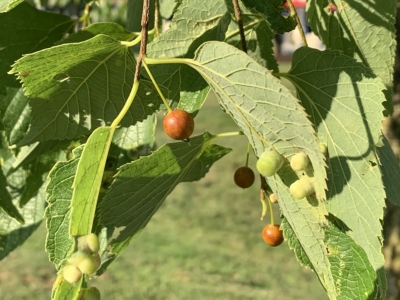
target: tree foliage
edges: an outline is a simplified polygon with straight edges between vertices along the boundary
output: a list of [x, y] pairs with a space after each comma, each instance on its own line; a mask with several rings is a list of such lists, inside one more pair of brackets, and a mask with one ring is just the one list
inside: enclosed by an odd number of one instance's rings
[[[0, 6], [0, 259], [22, 244], [44, 218], [48, 231], [46, 249], [50, 260], [60, 272], [53, 289], [53, 299], [77, 299], [87, 275], [74, 286], [63, 280], [62, 269], [68, 258], [76, 250], [76, 237], [94, 232], [100, 236], [102, 263], [96, 275], [103, 273], [145, 226], [172, 190], [181, 182], [192, 182], [204, 177], [215, 162], [223, 158], [230, 150], [215, 143], [224, 133], [205, 133], [184, 141], [169, 143], [155, 149], [155, 113], [177, 108], [183, 109], [195, 116], [202, 107], [209, 90], [215, 93], [222, 108], [237, 123], [240, 133], [246, 136], [256, 156], [272, 148], [285, 158], [284, 166], [273, 176], [265, 178], [268, 192], [278, 195], [285, 239], [301, 264], [314, 270], [330, 299], [373, 299], [385, 296], [386, 284], [382, 246], [382, 223], [386, 197], [398, 205], [400, 200], [400, 170], [388, 144], [382, 136], [381, 121], [392, 109], [392, 72], [395, 53], [394, 24], [397, 1], [327, 0], [311, 0], [307, 2], [308, 21], [312, 29], [327, 47], [323, 52], [303, 46], [294, 53], [290, 72], [279, 72], [279, 64], [275, 59], [272, 40], [275, 34], [296, 30], [296, 18], [280, 1], [243, 0], [239, 3], [243, 25], [235, 19], [234, 5], [228, 0], [202, 1], [198, 0], [160, 1], [159, 9], [154, 9], [155, 1], [150, 1], [152, 20], [173, 17], [170, 28], [162, 34], [157, 24], [150, 28], [146, 56], [131, 50], [145, 40], [140, 33], [130, 31], [113, 22], [87, 25], [89, 14], [78, 20], [63, 15], [41, 11], [22, 1], [4, 1]], [[310, 178], [315, 193], [300, 200], [291, 195], [289, 186], [304, 175]], [[293, 171], [288, 163], [292, 156], [301, 151], [309, 157], [312, 167], [304, 171]], [[140, 1], [129, 1], [128, 20], [141, 15]], [[282, 83], [282, 78], [289, 80], [297, 90], [295, 94]], [[241, 28], [249, 51], [242, 51]], [[320, 144], [327, 145], [328, 154], [321, 153]]]

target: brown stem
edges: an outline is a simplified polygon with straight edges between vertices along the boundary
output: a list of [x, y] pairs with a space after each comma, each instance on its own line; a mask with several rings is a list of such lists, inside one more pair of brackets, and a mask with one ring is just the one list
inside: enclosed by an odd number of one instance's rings
[[235, 13], [235, 17], [237, 21], [238, 24], [241, 41], [242, 46], [242, 50], [246, 53], [247, 53], [247, 48], [244, 31], [243, 24], [241, 16], [241, 13], [239, 5], [238, 0], [232, 0], [234, 8]]
[[156, 37], [160, 35], [159, 28], [159, 24], [160, 26], [159, 21], [160, 23], [159, 16], [159, 0], [156, 0], [155, 5], [155, 17], [154, 21], [155, 27], [155, 35]]
[[146, 54], [147, 46], [148, 28], [149, 18], [150, 4], [150, 0], [144, 0], [143, 2], [143, 6], [141, 24], [142, 29], [141, 30], [141, 41], [138, 59], [137, 58], [137, 63], [134, 78], [135, 82], [140, 80], [140, 71], [142, 63], [143, 56], [147, 55]]
[[297, 24], [297, 27], [299, 31], [300, 35], [302, 39], [303, 46], [307, 47], [307, 41], [305, 37], [305, 36], [300, 20], [298, 16], [295, 8], [293, 4], [292, 0], [287, 0], [287, 2], [289, 6], [290, 10], [290, 14], [294, 17]]

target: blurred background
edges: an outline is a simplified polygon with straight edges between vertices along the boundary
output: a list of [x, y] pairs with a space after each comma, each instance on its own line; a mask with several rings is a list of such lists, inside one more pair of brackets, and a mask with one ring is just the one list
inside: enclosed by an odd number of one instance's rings
[[[92, 280], [90, 284], [99, 288], [103, 299], [254, 299], [272, 299], [287, 300], [296, 299], [319, 300], [327, 299], [326, 293], [313, 272], [300, 266], [286, 242], [276, 248], [268, 247], [261, 238], [261, 232], [268, 220], [260, 221], [261, 209], [258, 184], [246, 190], [239, 189], [233, 182], [233, 171], [245, 164], [247, 141], [245, 137], [219, 139], [217, 143], [234, 150], [215, 164], [205, 178], [197, 182], [180, 184], [166, 200], [147, 226], [122, 255], [101, 277]], [[56, 274], [53, 264], [49, 262], [44, 247], [46, 232], [45, 223], [21, 246], [1, 262], [0, 273], [0, 300], [31, 299], [49, 299]], [[387, 300], [400, 299], [400, 209], [387, 203], [384, 229], [385, 243], [384, 250], [389, 286]], [[237, 131], [238, 127], [221, 109], [214, 95], [211, 92], [196, 119], [195, 135], [218, 128], [218, 132]], [[394, 78], [394, 114], [384, 120], [384, 132], [398, 157], [400, 140], [400, 63], [397, 54]], [[92, 22], [113, 21], [126, 26], [126, 0], [100, 1], [91, 12]], [[281, 72], [289, 71], [291, 55], [302, 44], [297, 30], [277, 37], [275, 49]], [[64, 0], [30, 0], [32, 4], [43, 9], [50, 10], [77, 17], [82, 14], [85, 6], [84, 1]], [[310, 30], [305, 21], [305, 1], [294, 1], [311, 47], [323, 49], [323, 45]], [[156, 137], [159, 145], [172, 141], [163, 133], [160, 122], [157, 127]], [[251, 155], [249, 165], [254, 168], [256, 159]], [[279, 208], [275, 206], [275, 216], [279, 219]], [[400, 19], [396, 24], [400, 30]]]

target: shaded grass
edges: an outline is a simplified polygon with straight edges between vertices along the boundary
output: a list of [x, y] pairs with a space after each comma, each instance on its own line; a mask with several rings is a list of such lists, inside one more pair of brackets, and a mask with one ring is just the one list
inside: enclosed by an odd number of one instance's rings
[[[242, 136], [219, 139], [215, 142], [234, 150], [215, 164], [205, 178], [197, 182], [180, 184], [171, 194], [144, 230], [105, 274], [89, 283], [100, 288], [102, 299], [276, 299], [284, 300], [297, 299], [319, 300], [327, 298], [326, 294], [312, 271], [301, 267], [288, 247], [286, 243], [276, 248], [267, 247], [261, 237], [261, 230], [269, 220], [260, 221], [261, 208], [258, 189], [259, 181], [251, 188], [243, 190], [235, 186], [233, 179], [234, 170], [245, 163], [247, 142], [246, 138]], [[1, 263], [0, 274], [0, 299], [50, 299], [51, 287], [56, 275], [53, 266], [48, 262], [47, 255], [44, 251], [45, 229], [42, 225], [23, 247], [15, 251]], [[239, 130], [231, 119], [221, 111], [215, 98], [211, 95], [197, 117], [195, 134], [200, 134], [207, 130], [214, 133]], [[159, 123], [157, 137], [160, 145], [172, 141], [161, 132]], [[249, 165], [255, 170], [255, 157], [251, 155]], [[275, 206], [275, 217], [279, 220], [279, 208]]]

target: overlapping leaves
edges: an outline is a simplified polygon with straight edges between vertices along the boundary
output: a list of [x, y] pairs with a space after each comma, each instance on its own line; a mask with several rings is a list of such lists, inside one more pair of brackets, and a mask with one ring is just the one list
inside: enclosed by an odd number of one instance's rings
[[296, 25], [295, 19], [291, 16], [285, 16], [282, 12], [286, 11], [285, 10], [282, 4], [284, 3], [280, 0], [262, 1], [252, 0], [242, 0], [242, 2], [247, 8], [255, 11], [262, 15], [268, 23], [271, 28], [277, 33], [282, 34], [290, 31], [294, 29]]
[[120, 241], [136, 234], [146, 225], [171, 191], [181, 182], [189, 182], [201, 179], [208, 171], [213, 163], [227, 154], [231, 150], [211, 143], [214, 137], [205, 132], [204, 136], [192, 137], [189, 143], [181, 142], [164, 145], [150, 155], [137, 160], [121, 167], [109, 191], [101, 203], [100, 220], [103, 225], [117, 227], [126, 226], [119, 236]]
[[[61, 45], [28, 55], [17, 61], [13, 68], [11, 73], [19, 73], [19, 78], [22, 82], [26, 94], [31, 97], [32, 115], [31, 126], [27, 135], [20, 143], [21, 145], [33, 142], [54, 139], [72, 139], [89, 133], [96, 128], [105, 124], [110, 124], [121, 110], [131, 90], [135, 65], [135, 60], [129, 49], [117, 41], [104, 35], [98, 35], [93, 38], [81, 43]], [[151, 85], [142, 80], [136, 99], [121, 123], [122, 126], [129, 126], [143, 120], [159, 108], [161, 101]]]
[[313, 30], [321, 39], [326, 46], [330, 49], [341, 50], [347, 55], [356, 59], [372, 69], [375, 75], [381, 78], [387, 89], [385, 92], [388, 103], [385, 108], [391, 112], [392, 90], [392, 75], [395, 52], [395, 21], [397, 2], [396, 0], [379, 1], [377, 0], [367, 2], [360, 0], [353, 0], [349, 1], [335, 0], [331, 2], [336, 5], [338, 10], [334, 12], [327, 0], [313, 0], [307, 2], [307, 12], [309, 21]]
[[376, 154], [375, 147], [380, 141], [383, 104], [385, 100], [382, 81], [378, 78], [367, 68], [353, 59], [336, 51], [327, 51], [323, 52], [307, 48], [301, 48], [294, 53], [293, 60], [293, 66], [288, 77], [294, 84], [301, 100], [317, 129], [319, 139], [328, 145], [329, 156], [328, 165], [328, 210], [350, 228], [349, 235], [359, 245], [365, 250], [372, 265], [378, 273], [381, 289], [385, 290], [385, 275], [382, 271], [383, 259], [381, 252], [381, 234], [382, 226], [380, 221], [383, 217], [384, 200], [385, 196]]
[[318, 199], [325, 199], [326, 174], [323, 156], [320, 152], [315, 133], [303, 109], [296, 98], [292, 95], [288, 89], [265, 68], [260, 65], [243, 52], [225, 43], [217, 42], [207, 42], [200, 47], [194, 60], [187, 63], [200, 72], [219, 97], [223, 106], [241, 128], [251, 143], [257, 155], [261, 155], [261, 153], [273, 146], [278, 152], [287, 157], [301, 149], [307, 153], [312, 163], [317, 181], [315, 185], [316, 192]]
[[[231, 19], [227, 6], [223, 0], [199, 2], [195, 0], [183, 0], [174, 15], [171, 25], [169, 29], [149, 44], [147, 54], [151, 58], [192, 57], [197, 47], [202, 43], [209, 40], [224, 40], [226, 31]], [[172, 107], [176, 107], [179, 101], [179, 107], [191, 112], [197, 112], [203, 104], [209, 90], [207, 85], [199, 74], [186, 66], [182, 65], [159, 65], [150, 67], [158, 83], [168, 88], [168, 94], [166, 95], [172, 102]]]
[[72, 160], [64, 162], [58, 162], [51, 171], [49, 175], [50, 180], [46, 190], [48, 194], [47, 199], [48, 205], [45, 212], [46, 224], [48, 232], [46, 240], [46, 250], [49, 256], [49, 260], [55, 264], [59, 269], [61, 261], [67, 257], [73, 246], [73, 241], [69, 237], [69, 223], [70, 209], [72, 194], [72, 185], [74, 180], [78, 162], [84, 147], [77, 147], [73, 152], [74, 156]]

